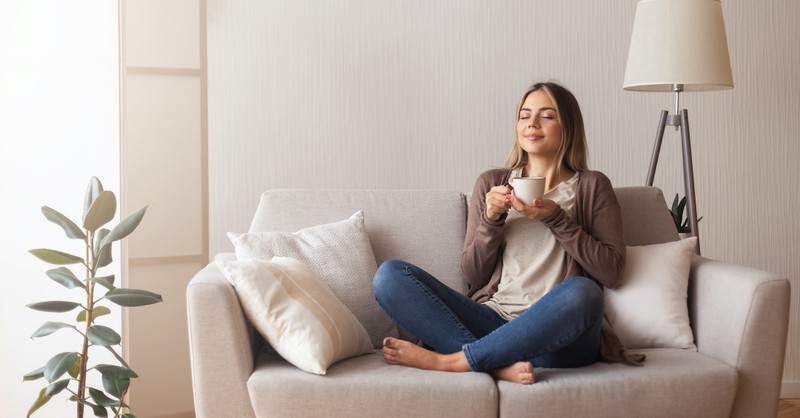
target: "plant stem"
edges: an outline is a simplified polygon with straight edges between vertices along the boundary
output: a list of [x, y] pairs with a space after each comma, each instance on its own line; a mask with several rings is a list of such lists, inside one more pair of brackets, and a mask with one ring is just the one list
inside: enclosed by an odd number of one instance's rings
[[82, 348], [80, 370], [78, 380], [79, 383], [78, 394], [79, 401], [77, 407], [77, 418], [83, 418], [84, 414], [84, 405], [81, 401], [85, 400], [88, 358], [88, 351], [89, 343], [88, 339], [89, 329], [91, 325], [94, 300], [93, 299], [94, 282], [90, 280], [94, 275], [94, 271], [91, 267], [94, 256], [94, 250], [93, 246], [94, 240], [94, 233], [87, 230], [86, 233], [87, 238], [85, 254], [86, 268], [86, 290], [87, 296], [85, 322], [85, 331], [83, 337], [83, 344]]

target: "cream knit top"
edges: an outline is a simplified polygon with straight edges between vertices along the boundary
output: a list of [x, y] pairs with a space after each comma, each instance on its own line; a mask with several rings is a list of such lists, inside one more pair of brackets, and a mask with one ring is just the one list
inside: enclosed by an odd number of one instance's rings
[[[530, 219], [512, 209], [509, 213], [505, 223], [503, 243], [505, 247], [503, 254], [503, 268], [497, 291], [484, 303], [507, 321], [515, 318], [534, 304], [543, 296], [565, 278], [564, 250], [550, 230], [544, 223]], [[544, 194], [544, 198], [554, 200], [571, 218], [573, 215], [577, 178], [577, 174], [568, 180], [563, 182]], [[511, 178], [520, 176], [521, 168], [518, 172], [513, 172]]]

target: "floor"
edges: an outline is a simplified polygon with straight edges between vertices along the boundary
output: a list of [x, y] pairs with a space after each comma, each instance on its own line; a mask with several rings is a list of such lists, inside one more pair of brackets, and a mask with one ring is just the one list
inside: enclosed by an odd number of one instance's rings
[[800, 399], [782, 399], [780, 402], [777, 418], [800, 418]]

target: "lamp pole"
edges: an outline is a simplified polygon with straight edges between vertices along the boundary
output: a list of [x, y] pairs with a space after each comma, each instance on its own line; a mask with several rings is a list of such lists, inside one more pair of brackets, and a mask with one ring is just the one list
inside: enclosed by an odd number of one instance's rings
[[695, 252], [700, 256], [700, 247], [696, 205], [695, 189], [688, 117], [688, 111], [680, 108], [680, 94], [685, 87], [681, 84], [673, 84], [672, 89], [675, 94], [675, 114], [671, 115], [665, 109], [661, 112], [654, 146], [651, 158], [646, 182], [647, 186], [652, 186], [663, 140], [664, 131], [666, 126], [674, 126], [676, 130], [680, 128], [681, 136], [684, 183], [686, 198], [686, 209], [692, 236], [698, 237]]

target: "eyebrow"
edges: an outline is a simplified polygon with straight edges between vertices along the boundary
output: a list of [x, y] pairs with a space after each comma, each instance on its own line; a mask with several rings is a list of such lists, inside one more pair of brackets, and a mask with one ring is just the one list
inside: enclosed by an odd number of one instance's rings
[[[556, 111], [556, 109], [551, 107], [543, 107], [539, 109], [540, 111], [549, 110]], [[530, 112], [533, 111], [529, 108], [522, 108], [521, 107], [520, 112], [526, 111]]]

